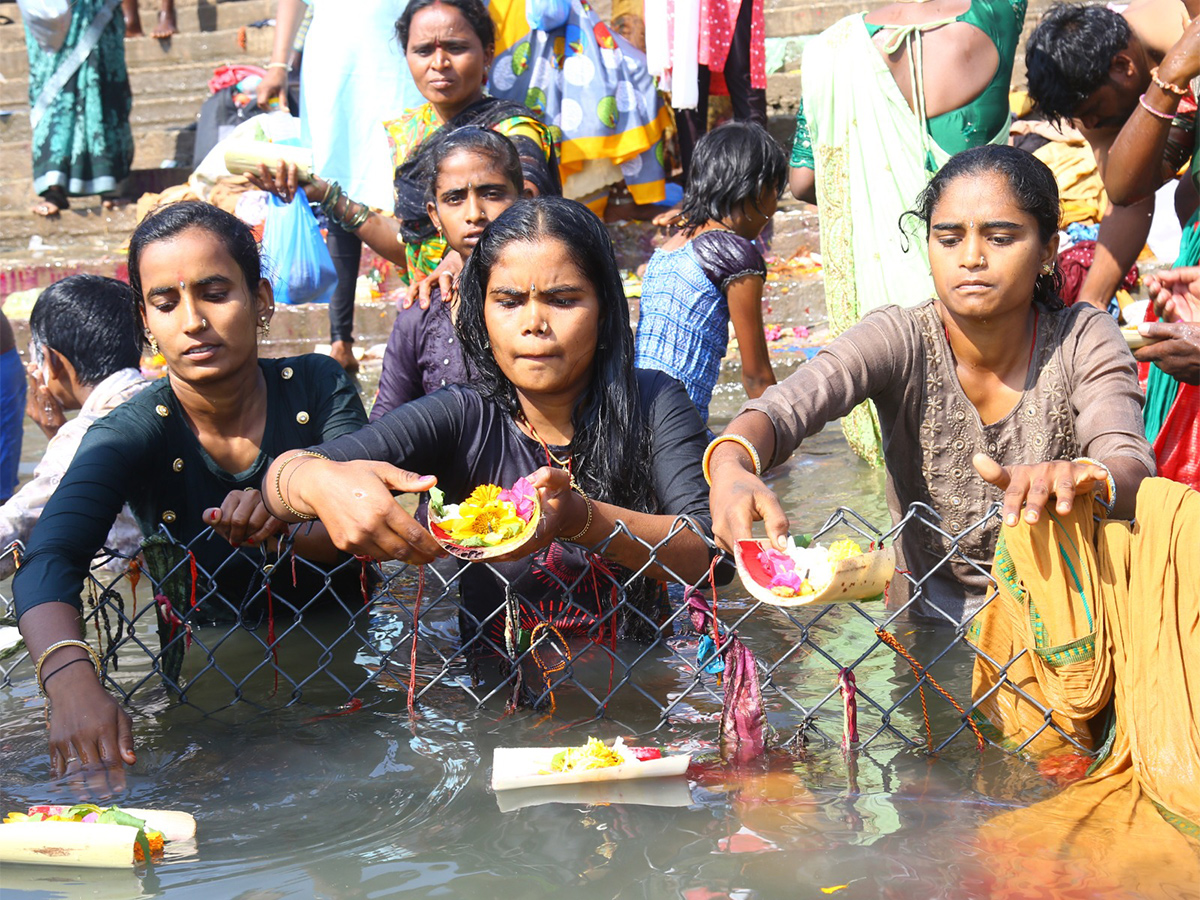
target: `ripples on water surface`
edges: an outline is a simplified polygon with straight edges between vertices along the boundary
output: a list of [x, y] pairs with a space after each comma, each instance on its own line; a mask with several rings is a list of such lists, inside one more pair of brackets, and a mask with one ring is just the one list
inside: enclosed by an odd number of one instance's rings
[[[978, 825], [1008, 809], [1027, 806], [1055, 792], [1032, 768], [991, 751], [981, 756], [963, 739], [936, 760], [887, 738], [847, 760], [836, 747], [814, 747], [799, 756], [778, 755], [756, 771], [730, 774], [711, 764], [692, 782], [646, 790], [653, 805], [553, 803], [503, 811], [488, 787], [493, 746], [551, 745], [648, 731], [658, 723], [651, 707], [631, 700], [610, 710], [613, 718], [551, 735], [550, 730], [579, 717], [578, 700], [563, 690], [554, 720], [527, 711], [504, 719], [497, 708], [475, 711], [450, 688], [439, 692], [410, 727], [402, 692], [383, 688], [363, 692], [361, 711], [331, 716], [345, 696], [310, 692], [301, 707], [263, 715], [243, 705], [207, 719], [146, 695], [135, 725], [139, 762], [131, 771], [127, 805], [192, 810], [199, 821], [198, 852], [140, 879], [130, 873], [7, 866], [1, 877], [4, 897], [137, 897], [169, 892], [171, 898], [373, 898], [395, 895], [520, 899], [539, 897], [772, 898], [1088, 897], [1100, 892], [1086, 863], [1072, 862], [1047, 874], [979, 858], [972, 842]], [[812, 442], [775, 480], [798, 530], [812, 530], [838, 505], [851, 506], [871, 522], [886, 522], [881, 475], [853, 459], [835, 428]], [[45, 732], [35, 690], [28, 678], [0, 696], [2, 798], [5, 811], [67, 796], [61, 787], [46, 784]], [[712, 751], [715, 706], [698, 700], [678, 724], [641, 740], [699, 751]], [[858, 672], [859, 687], [897, 698], [913, 686], [909, 668], [888, 654], [875, 654]], [[742, 630], [768, 660], [795, 639], [795, 625], [764, 609]], [[829, 665], [799, 661], [775, 677], [789, 692], [807, 702], [831, 689]], [[869, 640], [869, 628], [840, 609], [821, 621], [823, 645], [848, 650]], [[688, 681], [666, 655], [638, 671], [649, 693], [662, 698]], [[959, 694], [969, 691], [970, 659], [958, 651], [938, 665], [936, 675]], [[946, 633], [906, 625], [904, 640], [918, 651], [946, 643]], [[739, 401], [740, 389], [726, 384], [713, 405], [726, 420]], [[907, 733], [916, 733], [921, 711], [910, 703], [898, 715]], [[828, 734], [841, 732], [836, 712], [817, 722]], [[949, 734], [949, 719], [938, 713], [934, 732]], [[722, 608], [736, 612], [740, 601], [730, 595]], [[1182, 885], [1176, 896], [1189, 896], [1195, 885]], [[877, 720], [863, 713], [860, 728]]]

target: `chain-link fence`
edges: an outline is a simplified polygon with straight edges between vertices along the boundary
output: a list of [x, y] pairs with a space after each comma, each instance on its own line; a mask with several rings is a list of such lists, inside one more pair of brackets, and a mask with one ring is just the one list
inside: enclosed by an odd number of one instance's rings
[[[164, 533], [153, 538], [137, 561], [113, 559], [94, 567], [83, 590], [86, 631], [105, 662], [104, 682], [132, 707], [182, 703], [209, 715], [239, 703], [270, 709], [320, 697], [354, 705], [370, 690], [419, 716], [422, 706], [514, 708], [521, 705], [552, 712], [565, 721], [604, 716], [649, 724], [648, 731], [680, 723], [718, 723], [726, 690], [722, 653], [736, 636], [755, 655], [762, 702], [774, 741], [856, 739], [861, 747], [894, 742], [939, 753], [953, 743], [1022, 750], [987, 728], [971, 699], [971, 671], [979, 650], [966, 639], [970, 622], [931, 623], [913, 615], [929, 581], [898, 569], [891, 600], [784, 609], [754, 601], [736, 580], [687, 603], [681, 586], [661, 586], [596, 558], [574, 577], [548, 566], [539, 575], [557, 599], [552, 609], [527, 602], [496, 566], [450, 560], [419, 568], [350, 558], [328, 572], [281, 547], [277, 552], [235, 547], [213, 572], [201, 567], [193, 550], [198, 542], [220, 540], [209, 530], [184, 547]], [[915, 504], [896, 526], [880, 529], [850, 509], [838, 509], [813, 538], [855, 537], [863, 545], [893, 544], [904, 532], [917, 529], [947, 548], [940, 566], [973, 565], [960, 547], [987, 519], [952, 534], [930, 508]], [[463, 603], [459, 587], [480, 565], [490, 567], [505, 599], [484, 613]], [[0, 661], [0, 677], [5, 688], [32, 682], [34, 665], [19, 646]], [[1001, 677], [987, 693], [1008, 689], [1045, 715], [1043, 728], [1059, 731], [1050, 712], [1005, 674], [1015, 660], [992, 660]], [[221, 593], [222, 573], [235, 562], [254, 566], [258, 574], [240, 600]], [[299, 602], [287, 589], [300, 573], [319, 588]], [[0, 597], [11, 619], [10, 583], [2, 583]], [[659, 547], [644, 543], [655, 566]], [[681, 518], [672, 533], [695, 527]], [[699, 635], [692, 614], [703, 606]], [[984, 605], [998, 601], [993, 582]], [[21, 554], [17, 544], [1, 554]]]

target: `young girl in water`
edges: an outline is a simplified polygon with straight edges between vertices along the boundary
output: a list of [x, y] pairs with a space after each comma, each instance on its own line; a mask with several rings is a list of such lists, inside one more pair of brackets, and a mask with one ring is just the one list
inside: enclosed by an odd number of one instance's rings
[[[356, 431], [367, 419], [354, 388], [337, 362], [319, 355], [260, 360], [257, 339], [266, 333], [274, 310], [270, 284], [262, 274], [257, 244], [246, 224], [217, 208], [201, 202], [182, 202], [153, 213], [139, 225], [130, 242], [129, 263], [133, 301], [150, 345], [164, 356], [169, 374], [89, 427], [74, 458], [36, 526], [13, 584], [19, 626], [47, 697], [52, 770], [85, 782], [92, 793], [103, 796], [124, 787], [123, 765], [135, 762], [129, 717], [98, 680], [90, 647], [81, 639], [80, 590], [89, 566], [123, 504], [127, 502], [145, 536], [165, 531], [173, 542], [188, 545], [201, 572], [214, 573], [215, 584], [200, 574], [193, 605], [183, 596], [171, 597], [175, 613], [188, 624], [257, 619], [264, 580], [269, 577], [276, 608], [299, 607], [326, 591], [358, 596], [358, 567], [348, 566], [331, 578], [312, 564], [293, 566], [275, 566], [267, 577], [262, 545], [286, 527], [264, 507], [258, 489], [268, 462], [285, 451]], [[340, 557], [320, 528], [296, 534], [296, 554], [328, 562]], [[223, 539], [199, 537], [210, 525]]]
[[[905, 567], [924, 590], [916, 611], [939, 622], [969, 620], [985, 602], [999, 525], [986, 511], [1002, 499], [1004, 524], [1014, 525], [1024, 503], [1026, 521], [1036, 521], [1054, 494], [1057, 512], [1069, 512], [1076, 494], [1101, 489], [1118, 517], [1131, 517], [1139, 483], [1154, 471], [1154, 458], [1144, 437], [1135, 364], [1112, 318], [1083, 303], [1066, 309], [1057, 297], [1058, 189], [1051, 169], [1029, 154], [1007, 146], [985, 146], [956, 155], [937, 173], [919, 199], [914, 215], [925, 225], [937, 298], [910, 308], [891, 306], [872, 312], [781, 384], [746, 405], [706, 454], [716, 535], [727, 548], [750, 536], [751, 521], [762, 519], [772, 540], [781, 548], [789, 523], [777, 497], [761, 480], [763, 471], [786, 460], [805, 439], [868, 398], [876, 402], [883, 432], [889, 508], [896, 522], [913, 503], [924, 503], [942, 517], [940, 529], [905, 528], [898, 543]], [[907, 581], [895, 579], [891, 596], [900, 603]]]
[[[338, 547], [371, 557], [425, 564], [445, 554], [430, 534], [392, 499], [392, 491], [423, 492], [437, 484], [448, 502], [460, 502], [479, 485], [509, 486], [524, 476], [536, 487], [543, 512], [537, 532], [518, 560], [468, 567], [461, 578], [463, 640], [480, 628], [498, 646], [507, 623], [525, 631], [543, 622], [596, 636], [608, 627], [630, 634], [654, 625], [665, 611], [661, 584], [636, 580], [620, 627], [607, 609], [610, 579], [586, 577], [599, 566], [622, 582], [641, 569], [653, 579], [699, 580], [709, 565], [709, 547], [687, 528], [667, 540], [678, 518], [687, 517], [706, 532], [710, 522], [700, 464], [707, 431], [679, 383], [662, 373], [632, 368], [633, 341], [618, 267], [603, 223], [582, 204], [555, 198], [519, 201], [489, 226], [479, 239], [460, 280], [458, 331], [472, 377], [395, 409], [359, 432], [314, 448], [323, 457], [284, 453], [264, 476], [270, 510], [289, 521], [319, 517]], [[653, 560], [645, 546], [660, 545]], [[599, 546], [596, 558], [582, 548]]]
[[[467, 260], [487, 225], [519, 199], [525, 190], [520, 157], [510, 139], [492, 130], [473, 125], [436, 134], [428, 148], [434, 171], [427, 204], [428, 213], [439, 234], [462, 259]], [[369, 417], [372, 422], [398, 406], [450, 384], [462, 384], [467, 378], [461, 343], [454, 334], [454, 315], [457, 305], [452, 297], [443, 297], [439, 286], [433, 285], [427, 309], [416, 305], [399, 311], [386, 347], [378, 392]]]
[[765, 130], [756, 124], [737, 122], [713, 130], [698, 141], [681, 212], [682, 230], [652, 254], [643, 282], [637, 332], [635, 365], [668, 373], [682, 382], [704, 420], [728, 345], [728, 325], [732, 319], [742, 361], [742, 382], [750, 398], [756, 398], [775, 381], [764, 334], [761, 302], [766, 274], [765, 261], [754, 242], [771, 219], [786, 180], [786, 160], [781, 149]]

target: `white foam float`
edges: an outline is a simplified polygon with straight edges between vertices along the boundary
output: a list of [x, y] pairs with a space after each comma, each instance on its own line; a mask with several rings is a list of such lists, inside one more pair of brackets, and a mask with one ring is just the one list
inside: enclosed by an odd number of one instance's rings
[[638, 760], [627, 750], [622, 754], [626, 761], [619, 765], [585, 769], [575, 769], [563, 772], [550, 772], [554, 757], [568, 748], [556, 747], [552, 748], [494, 748], [491, 786], [496, 792], [518, 789], [670, 777], [685, 775], [691, 760], [690, 754], [669, 755], [654, 759]]

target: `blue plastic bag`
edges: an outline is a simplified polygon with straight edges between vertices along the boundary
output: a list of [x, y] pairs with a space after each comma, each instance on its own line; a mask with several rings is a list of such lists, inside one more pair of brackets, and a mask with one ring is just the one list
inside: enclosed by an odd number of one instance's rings
[[526, 0], [526, 20], [532, 30], [550, 31], [559, 28], [567, 22], [571, 9], [570, 0]]
[[329, 251], [302, 188], [288, 204], [272, 195], [264, 227], [262, 250], [266, 267], [273, 288], [276, 304], [328, 303], [338, 280]]

